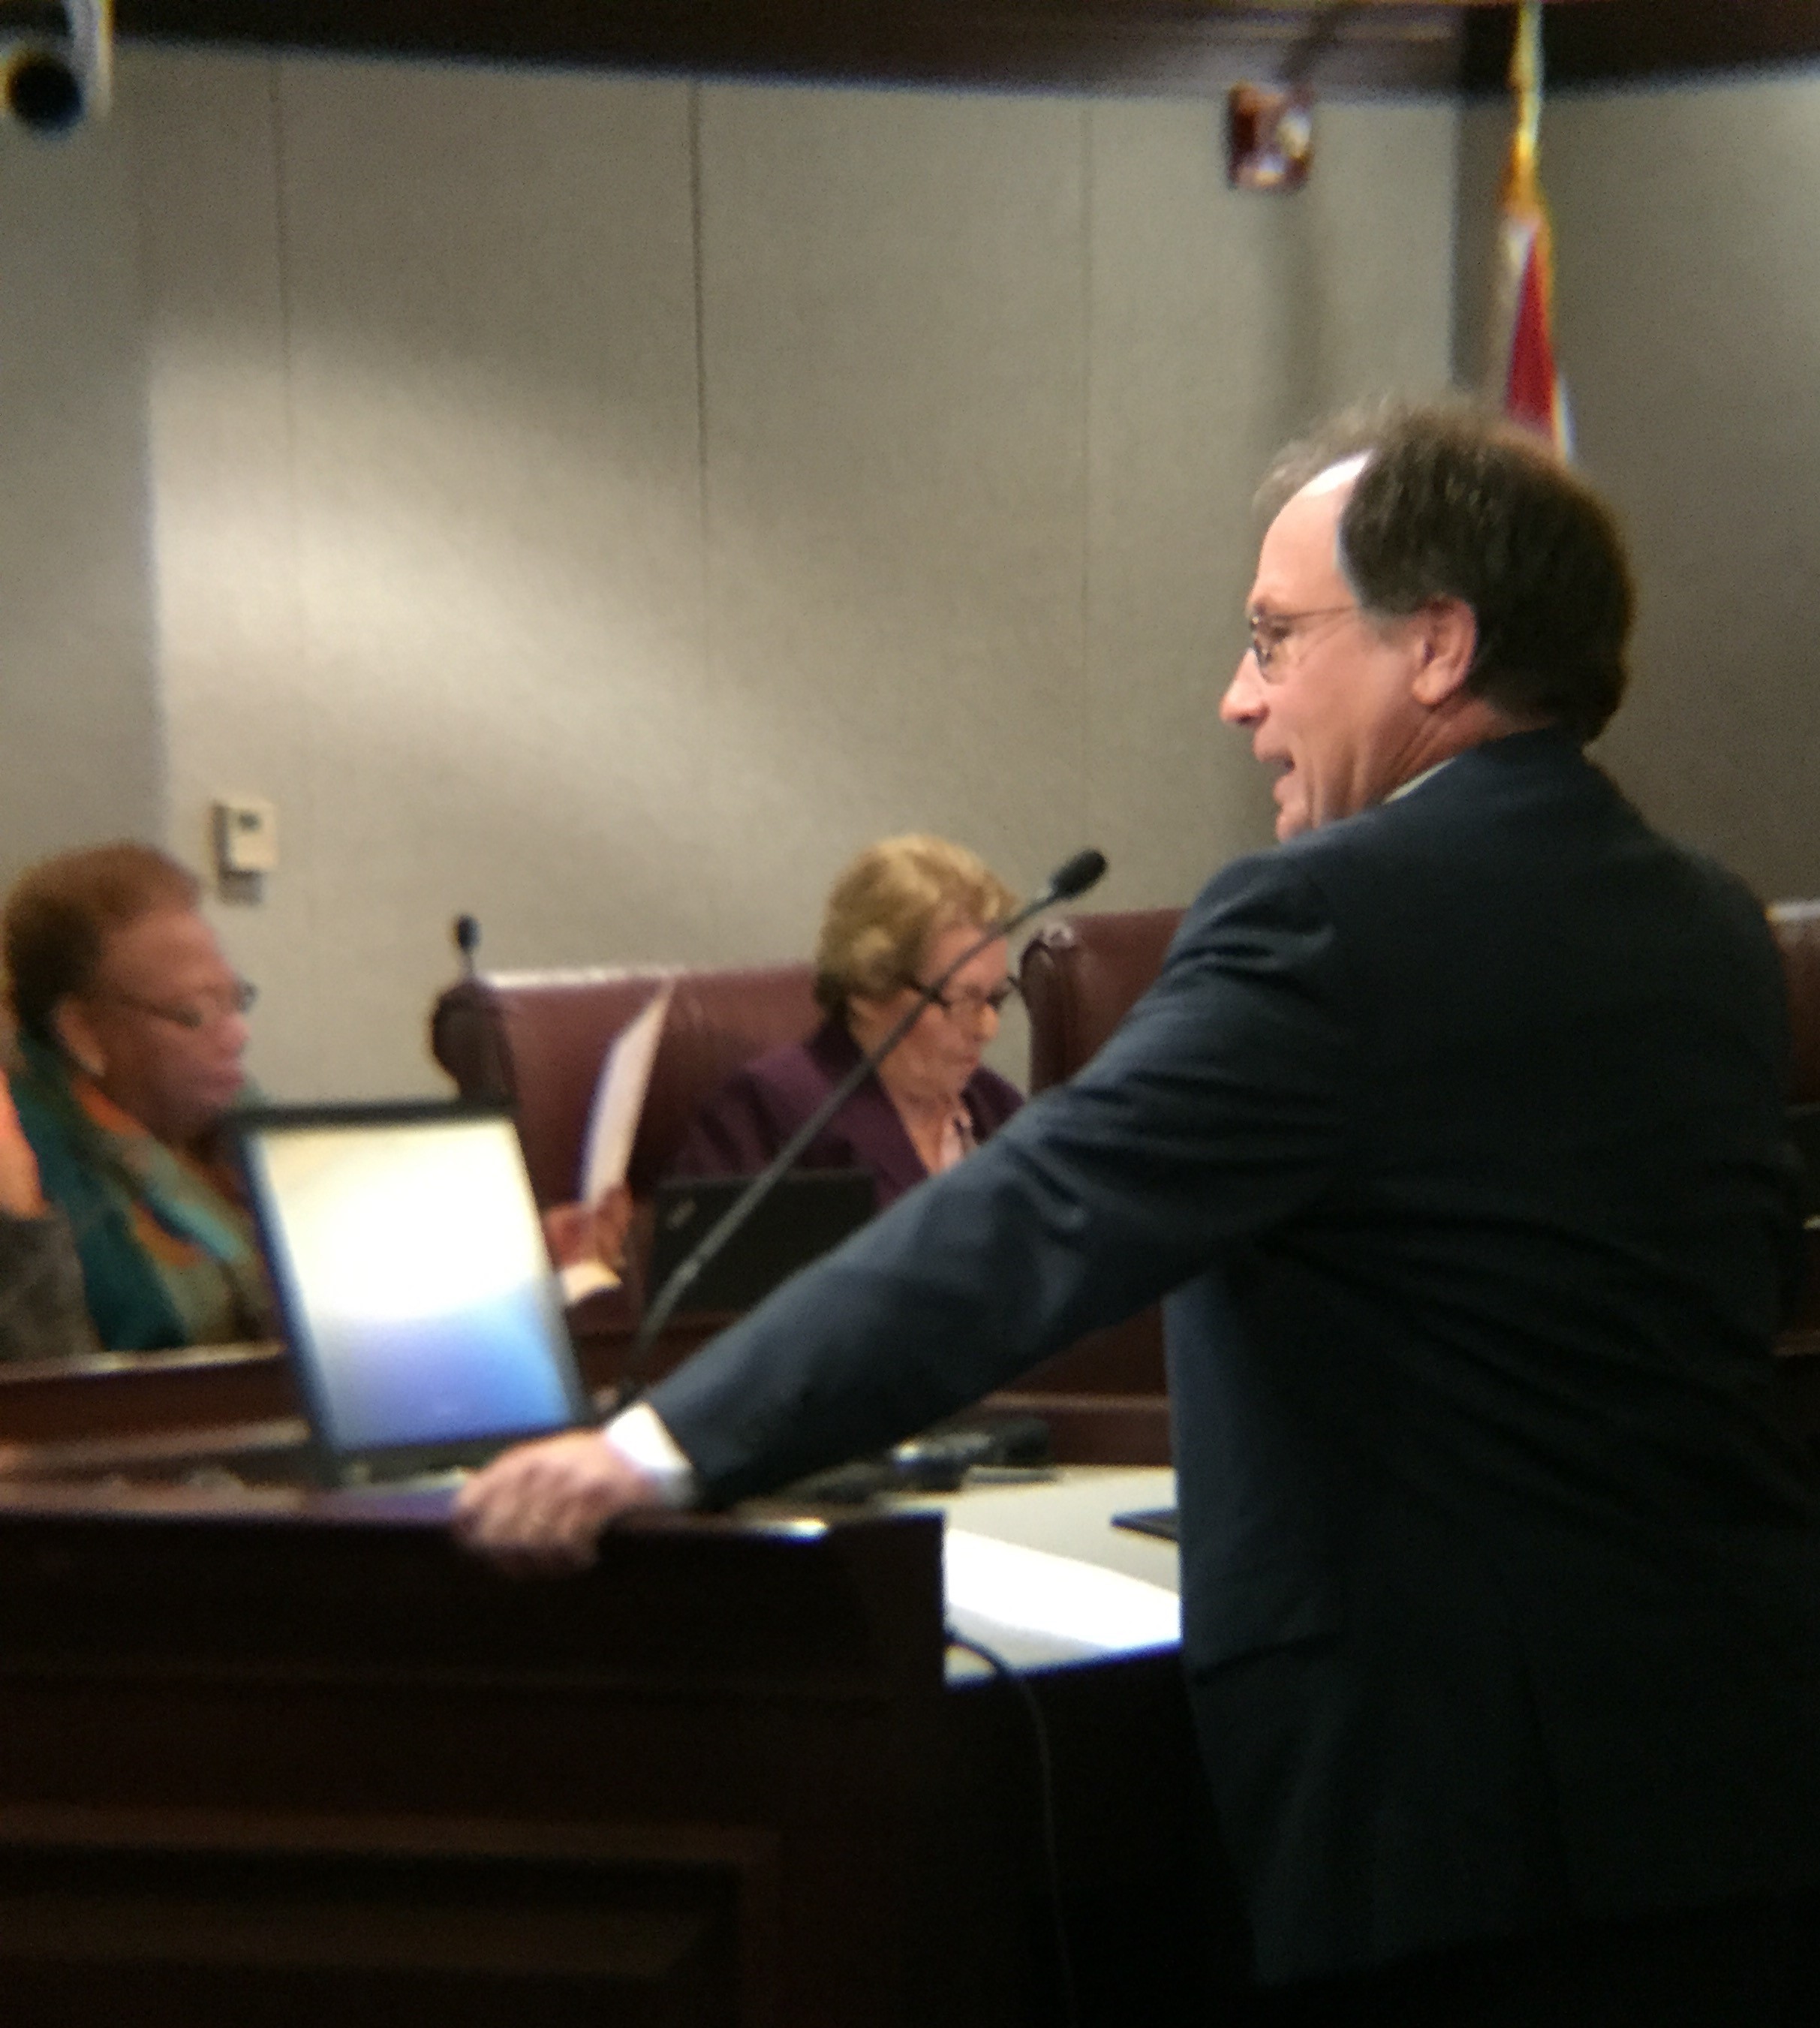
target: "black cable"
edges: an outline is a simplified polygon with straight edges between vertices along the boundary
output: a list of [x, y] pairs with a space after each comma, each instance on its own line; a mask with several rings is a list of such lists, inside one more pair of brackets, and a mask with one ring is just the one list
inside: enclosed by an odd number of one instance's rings
[[1044, 1865], [1064, 2028], [1079, 2028], [1079, 2007], [1073, 1958], [1064, 1913], [1052, 1756], [1047, 1725], [1035, 1693], [1024, 1675], [993, 1649], [946, 1626], [944, 1635], [946, 1646], [975, 1656], [1001, 1679], [1011, 1686], [1023, 1703], [1030, 1723], [1038, 1763]]

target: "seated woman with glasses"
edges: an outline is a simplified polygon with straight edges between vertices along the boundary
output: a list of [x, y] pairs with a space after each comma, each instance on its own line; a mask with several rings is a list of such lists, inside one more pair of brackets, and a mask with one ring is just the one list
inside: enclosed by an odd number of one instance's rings
[[[807, 1041], [768, 1052], [736, 1071], [699, 1112], [671, 1168], [678, 1177], [734, 1175], [757, 1172], [858, 1061], [912, 1006], [919, 986], [935, 981], [990, 927], [1015, 907], [1013, 894], [971, 851], [933, 837], [906, 835], [868, 846], [840, 874], [827, 900], [816, 957], [815, 994], [827, 1018]], [[949, 1168], [1003, 1123], [1023, 1101], [1015, 1086], [982, 1064], [982, 1052], [997, 1033], [1001, 1010], [1012, 991], [1002, 938], [971, 957], [798, 1160], [800, 1169], [863, 1168], [871, 1172], [881, 1209], [927, 1175]]]
[[63, 1212], [74, 1237], [91, 1316], [102, 1344], [109, 1349], [150, 1349], [269, 1336], [273, 1317], [257, 1243], [218, 1130], [241, 1093], [253, 988], [232, 971], [199, 910], [196, 879], [161, 851], [123, 842], [60, 855], [27, 872], [6, 901], [2, 931], [10, 1000], [18, 1033], [11, 1092], [48, 1199]]

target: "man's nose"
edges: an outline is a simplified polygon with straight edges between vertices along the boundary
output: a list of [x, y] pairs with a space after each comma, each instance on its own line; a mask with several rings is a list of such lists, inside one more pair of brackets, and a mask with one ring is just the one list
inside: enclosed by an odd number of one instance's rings
[[1263, 687], [1253, 655], [1248, 646], [1241, 657], [1220, 702], [1219, 714], [1223, 722], [1231, 724], [1248, 723], [1256, 719], [1262, 709]]

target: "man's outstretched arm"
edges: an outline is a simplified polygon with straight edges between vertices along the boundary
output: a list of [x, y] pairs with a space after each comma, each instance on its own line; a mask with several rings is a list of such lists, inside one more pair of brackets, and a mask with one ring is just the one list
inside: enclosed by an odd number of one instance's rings
[[[1100, 1057], [1070, 1085], [1028, 1105], [966, 1162], [920, 1186], [656, 1385], [649, 1405], [716, 1502], [740, 1499], [897, 1440], [987, 1393], [1089, 1329], [1130, 1314], [1210, 1266], [1226, 1252], [1292, 1219], [1330, 1187], [1349, 1144], [1350, 1042], [1333, 938], [1319, 896], [1272, 857], [1227, 868], [1191, 913], [1159, 983]], [[562, 1567], [587, 1559], [594, 1530], [651, 1497], [572, 1437], [512, 1455], [471, 1482], [457, 1515], [464, 1539], [512, 1568]]]

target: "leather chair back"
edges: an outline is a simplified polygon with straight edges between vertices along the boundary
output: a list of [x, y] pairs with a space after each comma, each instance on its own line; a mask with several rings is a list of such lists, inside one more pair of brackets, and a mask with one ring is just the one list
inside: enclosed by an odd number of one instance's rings
[[1038, 932], [1023, 951], [1019, 977], [1030, 1025], [1030, 1089], [1033, 1094], [1064, 1081], [1096, 1053], [1156, 977], [1181, 918], [1180, 909], [1162, 909], [1145, 911], [1087, 914], [1056, 919]]
[[1768, 912], [1770, 924], [1781, 953], [1788, 986], [1792, 1039], [1792, 1077], [1790, 1100], [1796, 1104], [1820, 1104], [1820, 901], [1800, 900], [1774, 903]]
[[660, 967], [489, 974], [460, 982], [442, 995], [431, 1016], [431, 1050], [464, 1097], [501, 1098], [513, 1105], [534, 1190], [542, 1205], [573, 1199], [596, 1081], [609, 1046], [668, 979], [675, 986], [631, 1159], [629, 1179], [635, 1194], [646, 1193], [664, 1171], [700, 1105], [737, 1066], [773, 1046], [805, 1038], [819, 1022], [808, 964], [696, 972]]
[[[1023, 953], [1020, 980], [1031, 1027], [1031, 1088], [1033, 1092], [1065, 1080], [1094, 1055], [1156, 977], [1181, 916], [1180, 910], [1160, 909], [1059, 918], [1034, 937]], [[1800, 900], [1774, 903], [1767, 912], [1787, 978], [1792, 1035], [1791, 1103], [1820, 1104], [1820, 901]]]
[[[1056, 919], [1041, 928], [1026, 946], [1020, 959], [1019, 984], [1030, 1017], [1031, 1094], [1064, 1082], [1097, 1053], [1156, 976], [1182, 915], [1178, 909], [1086, 914]], [[1151, 1414], [1122, 1435], [1122, 1454], [1149, 1462], [1168, 1461], [1166, 1390], [1160, 1312], [1153, 1307], [1117, 1325], [1095, 1332], [1041, 1364], [1019, 1382], [1020, 1405], [1054, 1394], [1122, 1398], [1129, 1410], [1148, 1404]]]

